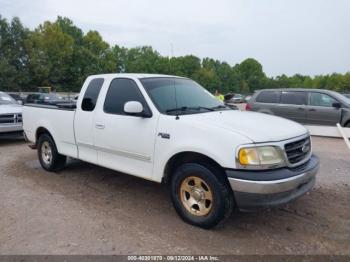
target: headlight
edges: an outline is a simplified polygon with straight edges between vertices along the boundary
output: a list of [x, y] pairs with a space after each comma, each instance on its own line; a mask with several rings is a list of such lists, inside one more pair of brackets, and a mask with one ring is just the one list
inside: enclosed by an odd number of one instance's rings
[[239, 151], [238, 155], [238, 159], [239, 163], [243, 166], [271, 166], [280, 165], [284, 163], [284, 160], [280, 152], [280, 150], [275, 147], [271, 146], [264, 146], [260, 147], [253, 147], [241, 148]]

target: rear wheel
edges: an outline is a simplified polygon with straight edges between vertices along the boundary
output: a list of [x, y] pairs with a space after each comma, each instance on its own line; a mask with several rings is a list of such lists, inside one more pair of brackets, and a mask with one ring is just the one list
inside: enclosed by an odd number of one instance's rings
[[173, 175], [170, 184], [172, 201], [175, 208], [180, 217], [185, 221], [191, 224], [208, 229], [215, 226], [226, 218], [231, 214], [233, 207], [233, 196], [228, 184], [221, 173], [222, 171], [215, 167], [194, 163], [187, 163], [178, 168]]
[[38, 157], [41, 165], [45, 170], [50, 171], [58, 171], [64, 168], [66, 163], [66, 156], [59, 154], [57, 150], [56, 146], [52, 138], [49, 134], [41, 134], [38, 140]]

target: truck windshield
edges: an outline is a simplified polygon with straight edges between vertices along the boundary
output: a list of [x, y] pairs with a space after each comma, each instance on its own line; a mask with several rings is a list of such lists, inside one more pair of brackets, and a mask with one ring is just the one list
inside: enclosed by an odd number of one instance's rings
[[141, 82], [157, 108], [161, 113], [174, 115], [202, 113], [217, 110], [229, 109], [220, 101], [214, 97], [214, 96], [201, 86], [192, 80], [181, 78], [162, 77], [158, 78], [144, 78], [140, 79]]
[[11, 97], [5, 93], [1, 93], [0, 91], [0, 105], [16, 104], [18, 103]]

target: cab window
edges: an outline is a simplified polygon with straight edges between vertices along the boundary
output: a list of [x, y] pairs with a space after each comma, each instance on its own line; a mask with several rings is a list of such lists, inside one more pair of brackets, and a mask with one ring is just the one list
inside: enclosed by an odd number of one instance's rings
[[97, 100], [102, 86], [104, 81], [104, 79], [102, 78], [96, 78], [92, 80], [91, 80], [85, 92], [82, 103], [81, 107], [83, 111], [93, 111], [96, 105]]

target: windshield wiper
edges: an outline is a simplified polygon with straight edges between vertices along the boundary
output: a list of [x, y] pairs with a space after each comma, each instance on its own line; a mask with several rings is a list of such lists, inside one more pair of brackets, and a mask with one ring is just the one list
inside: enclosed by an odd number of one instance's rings
[[228, 108], [227, 106], [223, 105], [219, 105], [217, 106], [209, 108], [213, 110], [217, 109], [221, 109]]
[[216, 111], [212, 108], [205, 107], [201, 106], [195, 107], [191, 107], [183, 106], [185, 107], [174, 108], [166, 110], [166, 113], [168, 113], [176, 111], [189, 111], [193, 110], [198, 111], [202, 109], [204, 109], [210, 111]]

